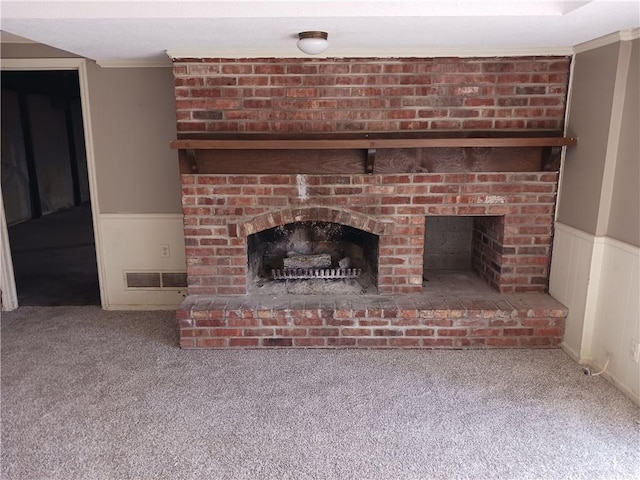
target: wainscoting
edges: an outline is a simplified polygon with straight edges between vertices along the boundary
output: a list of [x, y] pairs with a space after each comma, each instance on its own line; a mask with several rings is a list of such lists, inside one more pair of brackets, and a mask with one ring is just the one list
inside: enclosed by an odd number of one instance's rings
[[180, 305], [186, 295], [186, 286], [177, 281], [185, 272], [185, 255], [182, 214], [101, 214], [100, 219], [101, 240], [100, 245], [103, 262], [102, 282], [105, 295], [105, 309], [113, 310], [152, 309], [175, 309]]
[[551, 295], [568, 307], [569, 313], [566, 322], [563, 346], [575, 359], [579, 359], [583, 343], [583, 335], [588, 294], [591, 263], [593, 252], [593, 237], [576, 229], [556, 223], [552, 254], [552, 258], [549, 290]]
[[637, 343], [640, 339], [640, 248], [606, 237], [596, 237], [566, 225], [556, 223], [550, 281], [550, 294], [569, 308], [569, 313], [566, 323], [563, 347], [568, 354], [582, 363], [589, 364], [598, 369], [604, 368], [609, 353], [610, 361], [604, 376], [640, 404], [640, 365], [634, 361], [632, 354], [633, 342]]

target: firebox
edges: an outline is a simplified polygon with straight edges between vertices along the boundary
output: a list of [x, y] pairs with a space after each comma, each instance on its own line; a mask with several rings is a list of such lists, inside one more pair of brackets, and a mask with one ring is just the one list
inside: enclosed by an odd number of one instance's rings
[[275, 227], [249, 235], [247, 239], [248, 275], [247, 292], [265, 294], [354, 294], [377, 293], [377, 281], [379, 245], [378, 235], [346, 225], [331, 222], [317, 221], [302, 221]]

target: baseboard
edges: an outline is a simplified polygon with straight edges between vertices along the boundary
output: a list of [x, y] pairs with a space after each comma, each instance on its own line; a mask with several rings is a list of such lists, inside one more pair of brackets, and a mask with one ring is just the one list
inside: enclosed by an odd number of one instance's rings
[[563, 351], [573, 360], [577, 363], [583, 365], [587, 363], [587, 359], [582, 358], [578, 352], [573, 349], [567, 344], [563, 341], [560, 346]]
[[104, 310], [113, 311], [176, 311], [179, 307], [179, 305], [167, 304], [111, 304], [104, 308]]
[[[606, 371], [599, 375], [600, 376], [619, 390], [636, 405], [640, 407], [640, 396], [628, 388], [625, 384], [621, 382], [612, 374]], [[581, 365], [588, 366], [593, 372], [600, 372], [604, 367], [604, 365], [600, 365], [591, 358], [587, 357], [581, 357], [567, 347], [561, 345], [562, 350], [575, 361]]]
[[614, 376], [604, 372], [601, 376], [619, 390], [627, 397], [636, 405], [640, 408], [640, 396], [636, 394], [623, 384], [617, 380]]

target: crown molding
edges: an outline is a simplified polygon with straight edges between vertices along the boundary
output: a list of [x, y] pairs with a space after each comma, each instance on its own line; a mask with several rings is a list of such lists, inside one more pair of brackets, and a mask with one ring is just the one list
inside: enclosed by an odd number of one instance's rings
[[633, 29], [627, 30], [621, 32], [621, 39], [624, 41], [630, 41], [635, 40], [640, 38], [640, 27], [638, 27]]
[[103, 68], [171, 68], [172, 66], [170, 59], [163, 60], [153, 59], [155, 60], [142, 61], [138, 60], [136, 61], [116, 59], [109, 59], [105, 60], [99, 60], [94, 63]]
[[584, 52], [605, 46], [622, 41], [631, 41], [640, 38], [640, 28], [631, 29], [615, 32], [608, 35], [591, 40], [574, 46], [573, 53], [576, 54]]
[[569, 47], [556, 47], [552, 48], [493, 49], [434, 49], [404, 50], [400, 51], [394, 50], [384, 51], [378, 50], [351, 50], [329, 51], [324, 54], [310, 56], [291, 49], [285, 51], [271, 50], [243, 52], [228, 50], [195, 49], [191, 50], [167, 50], [166, 54], [173, 60], [183, 58], [299, 58], [307, 60], [333, 58], [412, 58], [455, 57], [465, 58], [476, 57], [506, 57], [529, 56], [565, 56], [573, 54], [573, 49]]
[[83, 58], [40, 58], [20, 59], [4, 58], [1, 59], [0, 66], [2, 70], [73, 70], [81, 68], [87, 61]]

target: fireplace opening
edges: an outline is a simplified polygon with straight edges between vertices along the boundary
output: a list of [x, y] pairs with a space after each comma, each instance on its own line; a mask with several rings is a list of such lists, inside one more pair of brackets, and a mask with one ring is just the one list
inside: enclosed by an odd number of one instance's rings
[[247, 239], [248, 253], [248, 279], [247, 292], [265, 294], [358, 294], [377, 293], [378, 251], [379, 240], [377, 235], [349, 226], [331, 222], [313, 221], [302, 221], [279, 226], [249, 235]]
[[503, 272], [502, 262], [504, 233], [504, 216], [426, 216], [425, 221], [425, 235], [423, 263], [423, 278], [427, 282], [431, 279], [438, 278], [443, 271], [455, 272], [461, 275], [478, 275], [491, 286], [498, 290], [500, 276]]

